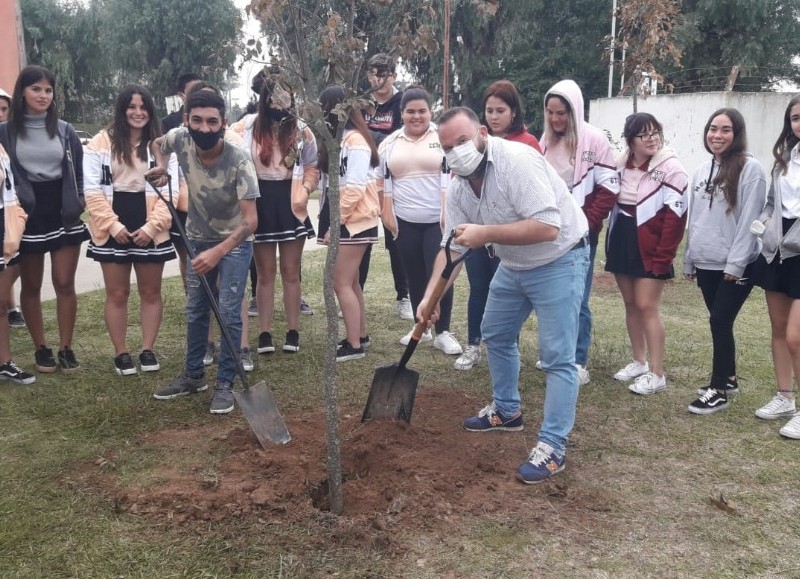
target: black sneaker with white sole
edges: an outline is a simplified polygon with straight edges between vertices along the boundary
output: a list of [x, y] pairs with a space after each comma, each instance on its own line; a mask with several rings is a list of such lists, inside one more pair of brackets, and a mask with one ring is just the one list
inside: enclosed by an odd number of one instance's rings
[[152, 350], [146, 349], [141, 352], [139, 356], [140, 365], [142, 372], [154, 372], [160, 370], [160, 365], [157, 358], [155, 354]]
[[12, 359], [7, 362], [7, 363], [0, 365], [0, 379], [10, 381], [22, 385], [28, 385], [36, 382], [36, 377], [32, 374], [22, 369], [15, 364]]
[[76, 372], [80, 369], [80, 365], [76, 358], [73, 350], [68, 346], [65, 346], [59, 350], [57, 356], [59, 365], [61, 369], [62, 373], [69, 374]]
[[270, 354], [275, 352], [275, 349], [270, 332], [265, 331], [259, 334], [257, 350], [258, 354]]
[[336, 361], [339, 362], [363, 358], [365, 357], [365, 352], [363, 347], [354, 348], [346, 341], [337, 348]]
[[115, 357], [114, 362], [116, 373], [121, 376], [132, 375], [136, 374], [137, 370], [132, 358], [128, 352], [125, 352]]
[[286, 333], [285, 342], [282, 348], [284, 352], [293, 353], [299, 352], [300, 348], [299, 343], [299, 334], [297, 330], [290, 330]]
[[[715, 386], [714, 388], [719, 391], [724, 391], [728, 395], [734, 395], [739, 393], [738, 381], [735, 379], [732, 381], [727, 381], [724, 385]], [[707, 392], [713, 386], [709, 386], [698, 388], [696, 392], [697, 392], [698, 396], [701, 396]]]
[[688, 407], [689, 412], [700, 415], [705, 415], [714, 413], [728, 407], [730, 403], [725, 391], [709, 388], [697, 399], [691, 403]]

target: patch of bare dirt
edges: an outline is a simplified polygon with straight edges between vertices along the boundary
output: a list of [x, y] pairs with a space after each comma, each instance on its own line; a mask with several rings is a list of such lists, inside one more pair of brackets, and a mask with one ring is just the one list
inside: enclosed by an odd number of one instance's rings
[[563, 503], [562, 514], [589, 519], [608, 511], [614, 501], [601, 490], [574, 485], [563, 475], [543, 485], [528, 487], [514, 480], [514, 473], [535, 437], [535, 433], [468, 433], [461, 428], [460, 420], [479, 409], [483, 401], [451, 391], [419, 391], [412, 423], [381, 421], [360, 423], [360, 411], [344, 416], [340, 424], [345, 514], [334, 521], [328, 514], [325, 427], [323, 411], [285, 417], [293, 440], [289, 444], [261, 449], [254, 435], [242, 421], [230, 420], [196, 426], [190, 425], [148, 434], [132, 444], [142, 447], [157, 447], [165, 457], [140, 478], [151, 483], [125, 486], [115, 472], [115, 455], [76, 468], [70, 480], [106, 495], [117, 512], [135, 514], [170, 524], [189, 525], [252, 516], [265, 523], [308, 523], [311, 519], [328, 523], [326, 537], [387, 549], [403, 532], [447, 532], [461, 516], [487, 516], [497, 520], [512, 520], [525, 511], [525, 524], [535, 524], [539, 517], [546, 517], [554, 502]]

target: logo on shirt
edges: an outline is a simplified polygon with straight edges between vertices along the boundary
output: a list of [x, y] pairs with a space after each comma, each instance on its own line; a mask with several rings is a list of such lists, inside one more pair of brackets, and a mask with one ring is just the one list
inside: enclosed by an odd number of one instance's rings
[[582, 152], [581, 156], [581, 160], [585, 162], [587, 162], [594, 163], [596, 157], [595, 152], [590, 150], [587, 150]]
[[651, 180], [658, 182], [663, 182], [665, 179], [666, 175], [665, 171], [653, 170], [651, 174]]

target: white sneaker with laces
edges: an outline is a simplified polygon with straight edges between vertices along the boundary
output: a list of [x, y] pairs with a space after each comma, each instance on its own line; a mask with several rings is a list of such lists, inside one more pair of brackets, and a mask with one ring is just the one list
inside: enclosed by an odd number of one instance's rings
[[792, 417], [796, 415], [796, 404], [794, 398], [788, 398], [779, 392], [770, 401], [755, 412], [756, 417], [766, 420], [773, 420], [786, 417]]
[[629, 381], [643, 375], [649, 371], [649, 365], [646, 360], [644, 363], [634, 360], [614, 374], [614, 379], [622, 381]]
[[471, 370], [481, 359], [481, 348], [480, 344], [468, 344], [464, 353], [454, 362], [454, 368], [458, 370]]
[[400, 319], [407, 320], [414, 320], [414, 316], [411, 303], [409, 298], [405, 297], [397, 300], [396, 305], [397, 313]]
[[589, 384], [591, 380], [590, 375], [586, 367], [579, 364], [575, 364], [576, 370], [577, 368], [579, 386], [583, 386]]
[[[428, 342], [433, 339], [430, 329], [427, 329], [420, 338], [419, 343]], [[413, 327], [412, 330], [402, 338], [400, 340], [400, 345], [407, 346], [411, 340], [411, 337], [413, 333]]]
[[795, 416], [781, 428], [779, 432], [782, 436], [793, 439], [800, 439], [800, 416]]
[[666, 381], [665, 376], [659, 376], [649, 371], [639, 376], [629, 387], [629, 390], [634, 393], [641, 395], [649, 395], [666, 390]]
[[448, 331], [444, 331], [439, 333], [434, 340], [434, 347], [442, 351], [448, 355], [461, 355], [463, 351], [462, 348], [453, 334]]

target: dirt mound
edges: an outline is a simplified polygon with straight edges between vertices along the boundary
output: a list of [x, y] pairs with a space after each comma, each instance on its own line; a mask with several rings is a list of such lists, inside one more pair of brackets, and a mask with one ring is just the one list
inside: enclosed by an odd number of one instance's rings
[[[536, 515], [535, 502], [565, 499], [571, 493], [564, 480], [543, 485], [533, 494], [512, 476], [535, 440], [534, 427], [526, 433], [469, 433], [460, 428], [461, 419], [475, 412], [483, 401], [450, 391], [420, 391], [412, 423], [378, 421], [361, 424], [359, 415], [343, 415], [340, 427], [344, 480], [345, 517], [328, 516], [325, 429], [325, 419], [322, 410], [286, 420], [293, 439], [288, 445], [261, 449], [251, 431], [240, 421], [224, 421], [210, 425], [182, 427], [150, 434], [133, 443], [160, 456], [152, 468], [137, 472], [137, 480], [125, 484], [119, 474], [126, 458], [122, 452], [100, 458], [88, 470], [84, 464], [80, 471], [83, 484], [108, 495], [116, 510], [182, 525], [253, 515], [265, 523], [306, 523], [310, 520], [335, 520], [326, 538], [341, 534], [362, 543], [367, 540], [380, 547], [388, 547], [388, 529], [434, 530], [465, 515], [486, 515], [501, 519], [513, 516], [524, 507], [528, 524]], [[606, 497], [580, 496], [574, 507], [607, 511]]]

